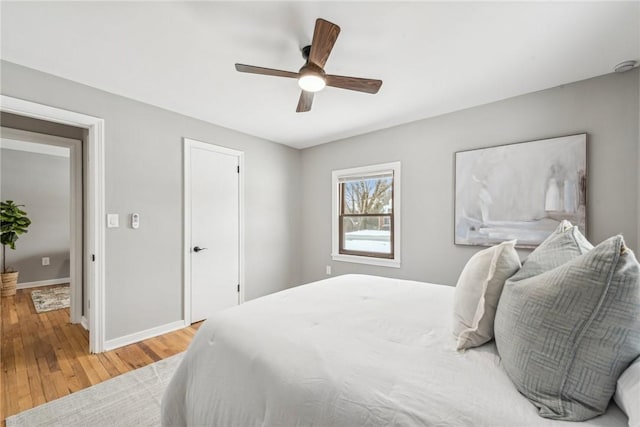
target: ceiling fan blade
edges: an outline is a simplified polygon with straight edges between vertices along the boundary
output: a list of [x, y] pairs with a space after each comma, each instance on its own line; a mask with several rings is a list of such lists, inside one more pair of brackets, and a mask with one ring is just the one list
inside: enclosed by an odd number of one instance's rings
[[306, 112], [310, 111], [312, 104], [314, 96], [313, 92], [304, 91], [304, 89], [301, 93], [297, 107], [296, 112]]
[[323, 68], [330, 54], [340, 32], [340, 27], [330, 22], [320, 18], [317, 18], [308, 59], [310, 61], [322, 68]]
[[326, 75], [326, 82], [327, 86], [330, 86], [344, 89], [374, 94], [378, 92], [383, 82], [381, 80], [361, 78], [333, 75]]
[[268, 68], [254, 66], [235, 63], [235, 67], [237, 71], [241, 72], [265, 75], [284, 77], [295, 78], [299, 78], [299, 73]]

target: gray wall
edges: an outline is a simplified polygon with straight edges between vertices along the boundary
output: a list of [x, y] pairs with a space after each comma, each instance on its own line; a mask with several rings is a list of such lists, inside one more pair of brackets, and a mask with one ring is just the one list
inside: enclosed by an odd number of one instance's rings
[[[588, 236], [594, 243], [621, 232], [632, 249], [638, 250], [639, 183], [638, 166], [639, 109], [638, 104], [638, 69], [624, 74], [612, 74], [400, 126], [307, 149], [302, 153], [303, 211], [303, 282], [325, 278], [325, 265], [332, 265], [334, 275], [352, 272], [367, 273], [454, 285], [464, 264], [478, 248], [453, 245], [454, 152], [461, 150], [587, 132], [588, 136]], [[397, 269], [331, 261], [331, 170], [397, 160], [402, 161], [402, 267]]]
[[[182, 237], [183, 233], [182, 200], [182, 138], [186, 137], [245, 151], [245, 187], [246, 299], [252, 299], [300, 283], [300, 198], [300, 152], [296, 150], [73, 82], [3, 61], [1, 86], [3, 94], [103, 118], [105, 122], [106, 150], [106, 212], [120, 214], [121, 228], [106, 230], [106, 339], [112, 339], [182, 319]], [[141, 213], [141, 226], [137, 231], [126, 226], [127, 215], [133, 212]]]
[[[4, 200], [12, 200], [17, 204], [22, 204], [32, 222], [27, 233], [20, 236], [15, 250], [6, 249], [7, 265], [19, 271], [19, 283], [65, 278], [69, 277], [70, 247], [70, 163], [68, 157], [64, 157], [7, 149], [1, 149], [1, 178], [0, 197]], [[42, 266], [41, 257], [50, 257], [50, 265]]]
[[[106, 255], [107, 340], [182, 319], [182, 136], [245, 151], [246, 168], [246, 298], [251, 299], [297, 284], [325, 277], [325, 265], [332, 265], [334, 274], [359, 272], [454, 284], [462, 267], [477, 248], [452, 245], [454, 151], [584, 132], [589, 133], [589, 238], [596, 243], [615, 233], [623, 233], [630, 247], [638, 250], [640, 166], [638, 108], [638, 71], [609, 75], [299, 151], [39, 72], [2, 61], [2, 90], [4, 94], [104, 118], [106, 126], [106, 211], [121, 214], [121, 228], [107, 230]], [[402, 161], [403, 184], [402, 229], [402, 268], [397, 269], [331, 262], [331, 170], [397, 160]], [[126, 218], [131, 212], [140, 212], [142, 220], [139, 231], [126, 227]]]

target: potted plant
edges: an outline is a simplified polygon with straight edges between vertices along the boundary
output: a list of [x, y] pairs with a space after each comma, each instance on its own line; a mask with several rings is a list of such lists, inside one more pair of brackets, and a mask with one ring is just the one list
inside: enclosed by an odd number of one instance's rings
[[2, 285], [1, 292], [2, 297], [7, 296], [15, 295], [18, 276], [18, 272], [6, 267], [6, 246], [15, 250], [15, 245], [19, 235], [26, 233], [31, 221], [26, 215], [28, 214], [20, 208], [25, 205], [17, 205], [11, 200], [0, 202], [0, 242], [2, 245], [2, 271], [0, 275]]

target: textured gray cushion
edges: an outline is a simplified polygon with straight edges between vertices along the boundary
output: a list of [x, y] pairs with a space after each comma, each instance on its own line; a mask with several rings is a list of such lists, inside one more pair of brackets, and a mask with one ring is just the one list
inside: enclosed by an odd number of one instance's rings
[[561, 265], [576, 257], [581, 255], [593, 249], [593, 245], [581, 234], [577, 226], [573, 226], [567, 221], [562, 221], [558, 228], [527, 257], [522, 267], [510, 280], [516, 281], [537, 275]]
[[[495, 322], [495, 339], [504, 368], [520, 392], [539, 408], [539, 415], [548, 418], [577, 421], [588, 419], [604, 412], [615, 390], [617, 380], [622, 372], [640, 353], [640, 267], [632, 251], [625, 247], [622, 236], [615, 236], [603, 242], [593, 249], [561, 265], [534, 276], [516, 280], [518, 273], [506, 282], [498, 307]], [[540, 253], [550, 260], [555, 251], [551, 245]]]

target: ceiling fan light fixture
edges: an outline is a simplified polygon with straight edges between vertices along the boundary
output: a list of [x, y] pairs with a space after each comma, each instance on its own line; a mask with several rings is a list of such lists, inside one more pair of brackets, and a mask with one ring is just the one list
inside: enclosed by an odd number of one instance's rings
[[354, 91], [373, 94], [377, 93], [382, 84], [381, 80], [335, 75], [327, 75], [324, 70], [325, 65], [340, 32], [340, 27], [319, 17], [316, 21], [311, 44], [302, 48], [302, 53], [305, 63], [297, 73], [288, 71], [254, 66], [236, 63], [235, 68], [239, 72], [297, 79], [299, 86], [302, 90], [296, 110], [297, 114], [310, 111], [314, 97], [314, 93], [320, 91], [327, 86]]
[[311, 62], [307, 62], [299, 71], [299, 75], [298, 84], [301, 89], [308, 92], [317, 92], [323, 89], [326, 85], [326, 80], [324, 70], [317, 65]]
[[303, 90], [309, 92], [317, 92], [323, 89], [326, 85], [326, 80], [321, 76], [314, 73], [302, 74], [298, 81], [299, 87]]

